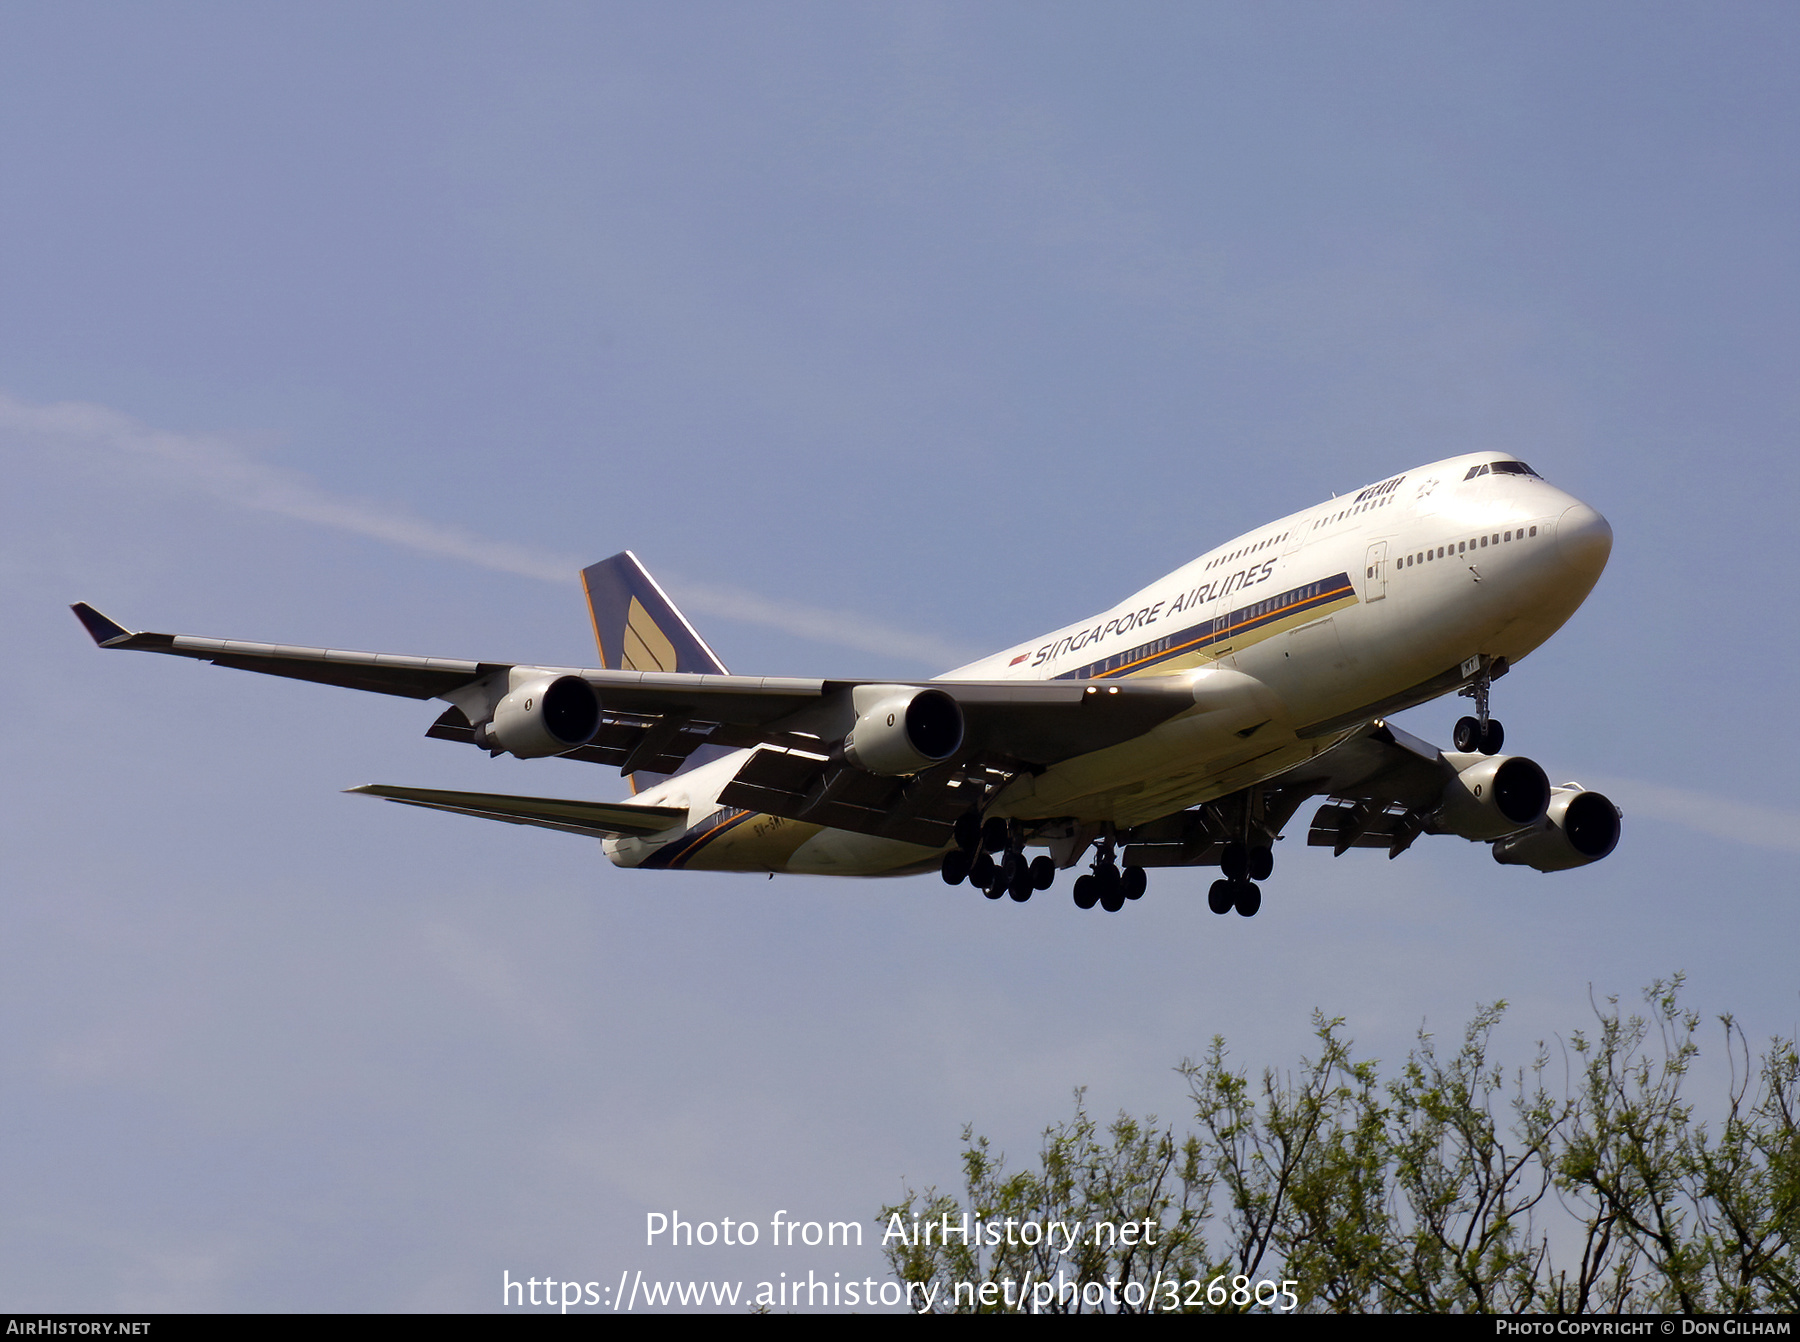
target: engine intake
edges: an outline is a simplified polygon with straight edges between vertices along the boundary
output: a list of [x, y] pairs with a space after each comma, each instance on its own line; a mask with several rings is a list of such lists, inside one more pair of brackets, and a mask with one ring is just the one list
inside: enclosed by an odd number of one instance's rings
[[1459, 755], [1445, 755], [1451, 762], [1462, 766], [1454, 780], [1447, 784], [1433, 819], [1436, 830], [1477, 841], [1493, 840], [1541, 821], [1551, 800], [1551, 788], [1542, 767], [1526, 757]]
[[961, 708], [953, 697], [938, 689], [897, 686], [857, 686], [856, 705], [859, 715], [844, 741], [844, 756], [853, 765], [875, 775], [898, 776], [914, 774], [948, 759], [963, 744], [964, 724]]
[[1574, 787], [1556, 787], [1545, 816], [1539, 828], [1499, 839], [1493, 849], [1497, 863], [1529, 866], [1544, 873], [1587, 865], [1608, 856], [1615, 849], [1621, 833], [1621, 818], [1617, 807], [1604, 795]]
[[592, 687], [578, 675], [542, 676], [523, 682], [500, 700], [482, 734], [481, 743], [494, 751], [508, 753], [520, 758], [538, 758], [564, 754], [589, 742], [599, 727], [600, 705]]

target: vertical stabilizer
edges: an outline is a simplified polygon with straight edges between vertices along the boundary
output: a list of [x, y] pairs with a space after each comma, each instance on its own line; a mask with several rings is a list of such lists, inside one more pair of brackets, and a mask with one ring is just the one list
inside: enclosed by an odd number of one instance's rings
[[[626, 551], [581, 570], [601, 664], [606, 669], [728, 675], [722, 662], [631, 551]], [[727, 752], [725, 747], [703, 746], [689, 756], [681, 773]], [[633, 792], [662, 780], [666, 776], [643, 773], [631, 775]]]
[[728, 675], [722, 662], [675, 606], [633, 553], [626, 551], [583, 569], [582, 576], [602, 664], [607, 669]]

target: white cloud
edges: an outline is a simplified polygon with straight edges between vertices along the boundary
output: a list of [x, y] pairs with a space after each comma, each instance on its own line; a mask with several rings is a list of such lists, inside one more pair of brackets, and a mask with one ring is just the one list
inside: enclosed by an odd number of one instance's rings
[[[575, 556], [487, 538], [421, 517], [401, 505], [334, 494], [300, 473], [257, 459], [223, 436], [179, 433], [152, 428], [107, 407], [77, 402], [32, 405], [0, 392], [0, 442], [21, 449], [53, 449], [127, 460], [206, 493], [226, 504], [363, 536], [404, 550], [456, 560], [489, 570], [557, 584], [571, 583], [584, 561]], [[733, 587], [674, 579], [666, 582], [690, 614], [730, 619], [822, 642], [912, 662], [947, 666], [970, 659], [969, 651], [934, 636], [902, 630], [847, 613], [776, 600]]]

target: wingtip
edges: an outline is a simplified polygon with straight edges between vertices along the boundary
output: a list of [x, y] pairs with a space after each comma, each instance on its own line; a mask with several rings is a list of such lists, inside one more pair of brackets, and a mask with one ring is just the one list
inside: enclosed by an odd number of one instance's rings
[[71, 608], [98, 646], [105, 647], [114, 642], [131, 638], [132, 632], [117, 624], [85, 602], [72, 604]]

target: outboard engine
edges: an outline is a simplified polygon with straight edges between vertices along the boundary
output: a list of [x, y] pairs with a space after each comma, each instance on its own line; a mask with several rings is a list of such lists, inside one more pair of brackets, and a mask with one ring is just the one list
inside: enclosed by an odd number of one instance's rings
[[1616, 846], [1621, 833], [1621, 813], [1611, 801], [1600, 793], [1583, 790], [1576, 783], [1555, 788], [1546, 814], [1538, 828], [1502, 838], [1493, 844], [1494, 859], [1502, 864], [1525, 865], [1545, 873], [1587, 865], [1608, 856]]
[[588, 743], [599, 729], [600, 705], [593, 688], [580, 676], [566, 675], [542, 675], [523, 681], [499, 701], [489, 722], [476, 730], [476, 742], [495, 753], [508, 753], [523, 759], [561, 755]]

